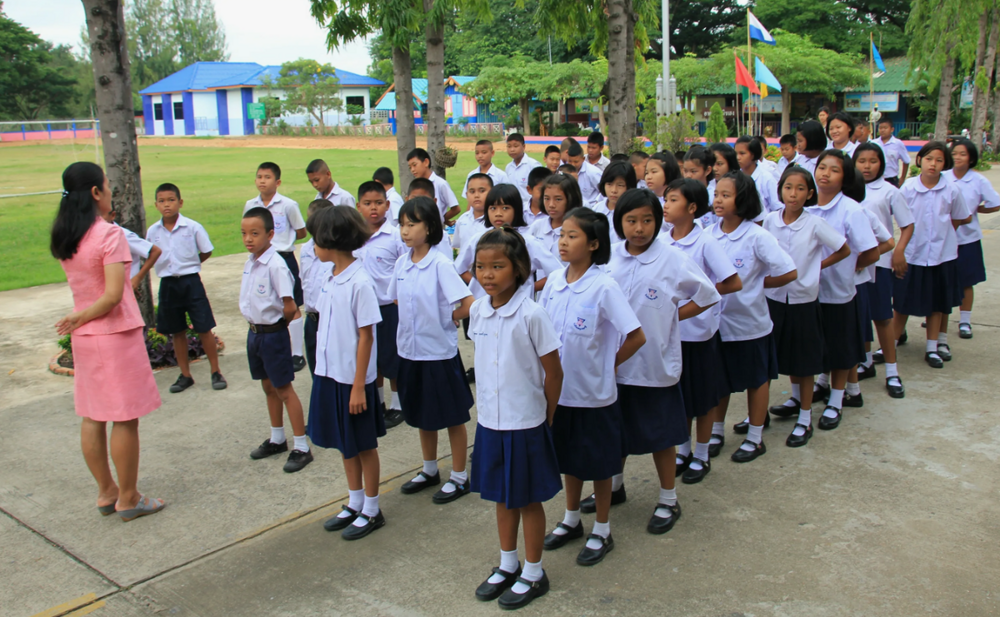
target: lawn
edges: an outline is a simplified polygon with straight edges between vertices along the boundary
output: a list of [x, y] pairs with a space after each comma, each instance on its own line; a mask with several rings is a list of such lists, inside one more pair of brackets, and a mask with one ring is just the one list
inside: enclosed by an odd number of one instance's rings
[[[178, 146], [139, 146], [147, 226], [157, 219], [153, 196], [156, 185], [171, 181], [180, 187], [184, 201], [183, 214], [203, 224], [215, 245], [214, 256], [243, 252], [239, 230], [239, 220], [244, 202], [255, 196], [254, 177], [257, 164], [266, 160], [277, 162], [283, 170], [281, 193], [297, 201], [304, 212], [315, 193], [303, 173], [308, 162], [317, 157], [324, 158], [332, 169], [334, 179], [352, 192], [381, 165], [396, 169], [395, 150], [337, 150], [191, 147], [178, 140]], [[60, 199], [58, 194], [0, 199], [0, 263], [4, 264], [0, 278], [0, 291], [64, 281], [62, 269], [49, 252], [49, 229]], [[42, 143], [17, 147], [0, 146], [0, 169], [5, 170], [0, 185], [0, 194], [36, 192], [61, 189], [61, 172], [75, 160], [94, 160], [94, 146]], [[467, 173], [476, 166], [472, 152], [460, 152], [457, 165], [447, 176], [452, 187], [459, 196]], [[498, 151], [494, 163], [502, 168], [510, 160], [504, 151]]]

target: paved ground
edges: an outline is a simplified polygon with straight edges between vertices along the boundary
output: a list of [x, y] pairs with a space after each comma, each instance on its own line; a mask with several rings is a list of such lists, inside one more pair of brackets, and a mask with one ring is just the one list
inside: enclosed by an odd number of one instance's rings
[[[268, 434], [262, 394], [248, 377], [237, 302], [241, 255], [209, 260], [204, 277], [229, 349], [221, 361], [231, 387], [222, 393], [208, 389], [208, 365], [194, 365], [197, 387], [177, 396], [166, 393], [177, 369], [156, 375], [166, 404], [142, 422], [141, 489], [170, 502], [164, 513], [126, 525], [95, 513], [95, 488], [80, 455], [71, 379], [48, 374], [44, 367], [55, 349], [52, 325], [72, 305], [65, 284], [0, 293], [0, 596], [0, 615], [95, 615], [100, 616], [195, 615], [491, 615], [498, 607], [475, 602], [473, 591], [499, 559], [492, 505], [470, 496], [448, 506], [434, 506], [429, 495], [402, 496], [397, 489], [420, 464], [417, 435], [403, 425], [380, 442], [387, 527], [362, 542], [348, 543], [322, 530], [321, 521], [345, 503], [346, 487], [338, 455], [321, 450], [315, 463], [297, 475], [283, 474], [280, 460], [250, 461], [247, 453]], [[777, 422], [765, 433], [768, 455], [744, 467], [727, 461], [738, 440], [733, 434], [705, 483], [678, 488], [684, 517], [666, 536], [649, 536], [644, 528], [658, 493], [650, 458], [635, 458], [627, 467], [628, 504], [613, 510], [612, 523], [617, 547], [604, 563], [589, 569], [574, 565], [576, 545], [544, 556], [553, 591], [525, 612], [546, 615], [863, 616], [1000, 614], [999, 522], [1000, 436], [992, 400], [1000, 334], [1000, 271], [991, 267], [992, 281], [978, 288], [974, 340], [953, 342], [954, 361], [938, 372], [924, 365], [920, 320], [913, 320], [900, 362], [909, 395], [899, 402], [885, 396], [881, 379], [864, 382], [865, 408], [848, 411], [840, 430], [818, 434], [806, 449], [792, 450], [782, 445], [791, 423]], [[1000, 260], [1000, 233], [989, 230], [984, 243], [988, 263]], [[546, 506], [550, 526], [562, 516], [559, 496]], [[310, 390], [307, 372], [295, 382], [301, 395]], [[772, 389], [772, 402], [783, 400], [784, 379]], [[741, 420], [746, 405], [737, 401], [730, 420]], [[985, 218], [987, 228], [1000, 228], [1000, 214]], [[442, 469], [451, 468], [445, 447]]]

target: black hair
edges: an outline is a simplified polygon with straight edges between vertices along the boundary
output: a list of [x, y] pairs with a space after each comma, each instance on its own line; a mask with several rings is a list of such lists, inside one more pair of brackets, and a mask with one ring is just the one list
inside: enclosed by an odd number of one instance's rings
[[759, 195], [754, 181], [750, 176], [737, 170], [725, 174], [721, 179], [717, 179], [718, 183], [723, 179], [727, 179], [734, 182], [736, 190], [735, 200], [736, 210], [736, 214], [742, 219], [751, 221], [759, 216], [762, 210]]
[[529, 172], [527, 180], [527, 187], [531, 189], [538, 184], [544, 181], [549, 176], [553, 174], [547, 167], [539, 166], [534, 168]]
[[954, 161], [950, 151], [947, 147], [944, 142], [937, 140], [932, 140], [923, 145], [916, 156], [918, 161], [934, 150], [939, 150], [943, 152], [945, 163], [944, 170], [952, 169], [954, 165]]
[[524, 205], [519, 190], [513, 184], [500, 184], [491, 189], [487, 195], [484, 204], [484, 226], [488, 229], [493, 229], [494, 227], [489, 219], [488, 212], [490, 206], [501, 204], [509, 206], [514, 210], [514, 221], [510, 224], [516, 228], [521, 228], [527, 226], [524, 217]]
[[386, 193], [384, 186], [378, 182], [373, 180], [364, 182], [359, 186], [357, 195], [359, 203], [363, 195], [373, 192], [381, 195], [384, 200]]
[[681, 170], [676, 158], [672, 153], [665, 151], [653, 154], [649, 159], [651, 161], [657, 161], [664, 172], [666, 185], [681, 176]]
[[63, 194], [51, 231], [50, 244], [50, 251], [55, 258], [61, 260], [69, 260], [76, 254], [79, 244], [96, 220], [97, 207], [92, 195], [92, 189], [96, 187], [99, 191], [103, 191], [105, 174], [99, 165], [89, 162], [77, 162], [68, 166], [62, 174]]
[[603, 134], [598, 131], [593, 131], [588, 135], [587, 142], [589, 144], [596, 144], [603, 148], [605, 144], [605, 140]]
[[630, 212], [643, 207], [650, 207], [655, 221], [655, 228], [654, 239], [659, 234], [663, 220], [663, 207], [658, 197], [650, 189], [642, 189], [634, 188], [626, 191], [619, 200], [613, 214], [613, 225], [617, 235], [621, 238], [625, 237], [623, 229], [623, 219]]
[[558, 172], [565, 173], [575, 173], [579, 170], [574, 166], [568, 163], [563, 163], [557, 170]]
[[[586, 235], [589, 242], [598, 241], [598, 248], [591, 253], [591, 264], [602, 265], [609, 263], [611, 254], [609, 221], [605, 215], [590, 209], [581, 207], [575, 209], [564, 217], [564, 221], [571, 218], [575, 220]], [[662, 212], [659, 218], [662, 219]]]
[[796, 138], [794, 134], [789, 133], [781, 136], [779, 141], [779, 145], [790, 145], [795, 148], [796, 142]]
[[308, 165], [306, 169], [306, 173], [309, 174], [320, 173], [324, 171], [329, 171], [329, 167], [325, 161], [321, 159], [313, 159]]
[[826, 106], [821, 106], [817, 111], [817, 118], [820, 113], [825, 112], [829, 115], [830, 113], [830, 109]]
[[491, 140], [483, 139], [476, 142], [475, 147], [484, 146], [490, 146], [491, 150], [493, 148], [493, 144]]
[[726, 143], [714, 143], [709, 146], [709, 150], [713, 153], [712, 165], [714, 169], [714, 163], [716, 162], [714, 154], [722, 155], [727, 164], [729, 172], [739, 171], [740, 169], [735, 149]]
[[487, 174], [478, 172], [468, 176], [466, 184], [467, 184], [474, 180], [486, 180], [491, 188], [494, 187], [494, 182], [492, 177]]
[[698, 163], [701, 167], [709, 170], [709, 174], [706, 178], [707, 181], [712, 179], [713, 175], [713, 168], [715, 161], [715, 157], [713, 152], [704, 146], [700, 145], [694, 145], [686, 152], [683, 161], [692, 161]]
[[542, 203], [538, 204], [541, 211], [548, 214], [544, 206], [544, 189], [550, 186], [557, 186], [563, 193], [566, 200], [566, 206], [564, 218], [573, 210], [584, 205], [578, 182], [571, 175], [560, 173], [549, 175], [543, 184]]
[[868, 151], [875, 152], [880, 163], [880, 167], [878, 172], [873, 181], [883, 177], [886, 165], [885, 157], [883, 149], [871, 142], [867, 142], [858, 145], [852, 156], [852, 162], [856, 163], [859, 157], [860, 153]]
[[311, 236], [315, 236], [316, 231], [314, 225], [315, 214], [321, 210], [328, 208], [333, 207], [333, 203], [326, 199], [316, 199], [309, 204], [307, 209], [306, 230]]
[[818, 201], [818, 193], [814, 178], [811, 172], [797, 165], [789, 165], [783, 173], [779, 181], [778, 190], [779, 201], [784, 204], [781, 188], [788, 177], [792, 175], [798, 175], [804, 178], [808, 189], [812, 191], [812, 196], [805, 202], [803, 207], [807, 207], [816, 205]]
[[416, 178], [410, 182], [407, 192], [408, 195], [415, 190], [421, 190], [428, 193], [430, 195], [436, 197], [436, 190], [432, 181], [426, 178]]
[[567, 151], [572, 144], [577, 143], [575, 139], [570, 137], [565, 137], [560, 143], [560, 153]]
[[424, 223], [427, 229], [427, 241], [429, 245], [434, 246], [440, 243], [443, 238], [443, 227], [440, 212], [432, 199], [424, 197], [416, 197], [405, 202], [399, 210], [399, 222], [402, 227], [404, 215], [408, 221], [416, 223]]
[[767, 138], [761, 135], [757, 135], [753, 138], [761, 145], [762, 149], [766, 152], [766, 151], [769, 146], [769, 142], [768, 144]]
[[258, 206], [250, 209], [243, 214], [243, 219], [257, 218], [263, 222], [266, 234], [274, 230], [274, 225], [273, 216], [267, 208]]
[[841, 191], [844, 195], [860, 203], [864, 200], [865, 194], [864, 181], [856, 171], [851, 158], [844, 154], [842, 150], [834, 148], [826, 150], [819, 155], [816, 160], [816, 166], [817, 170], [824, 158], [833, 157], [837, 158], [842, 162], [843, 176]]
[[259, 165], [257, 169], [258, 172], [262, 170], [267, 170], [272, 172], [276, 180], [281, 180], [281, 172], [280, 168], [276, 163], [270, 162], [264, 162]]
[[605, 168], [598, 185], [601, 195], [607, 197], [605, 188], [605, 184], [610, 183], [619, 178], [621, 178], [625, 181], [626, 189], [632, 189], [637, 187], [637, 181], [634, 168], [628, 162], [616, 161], [611, 163]]
[[748, 135], [743, 135], [736, 139], [736, 144], [746, 144], [748, 149], [752, 156], [755, 162], [759, 162], [763, 157], [763, 151], [760, 144], [755, 138]]
[[628, 154], [622, 153], [616, 153], [611, 155], [610, 160], [612, 162], [629, 162], [630, 158]]
[[523, 135], [515, 132], [507, 136], [506, 141], [508, 143], [512, 141], [518, 142], [524, 145], [525, 141]]
[[[677, 150], [672, 153], [677, 161], [682, 161], [684, 156], [686, 155], [686, 150]], [[666, 150], [663, 152], [667, 152]]]
[[876, 125], [889, 124], [894, 126], [894, 122], [893, 121], [890, 117], [886, 116], [882, 116]]
[[421, 161], [431, 161], [431, 158], [429, 154], [425, 149], [421, 148], [415, 148], [407, 154], [406, 159], [408, 161], [415, 158]]
[[559, 147], [554, 145], [550, 145], [545, 149], [544, 156], [547, 157], [548, 155], [553, 153], [557, 154], [561, 154]]
[[372, 179], [383, 184], [394, 185], [394, 175], [391, 169], [387, 167], [379, 167], [373, 174]]
[[162, 192], [173, 192], [178, 200], [180, 200], [181, 196], [179, 188], [175, 184], [169, 183], [163, 183], [157, 187], [154, 193], [154, 200], [156, 195]]
[[969, 158], [969, 168], [973, 169], [977, 166], [979, 159], [978, 149], [972, 141], [966, 138], [960, 138], [953, 141], [951, 145], [952, 152], [956, 146], [964, 146], [968, 152]]
[[805, 151], [822, 151], [826, 149], [828, 138], [824, 127], [817, 121], [809, 120], [798, 125], [797, 129], [797, 133], [802, 135], [806, 142]]
[[319, 211], [310, 218], [313, 228], [312, 235], [316, 246], [323, 249], [351, 252], [362, 248], [372, 234], [369, 227], [362, 216], [356, 209], [349, 206], [334, 206]]
[[674, 191], [680, 192], [686, 201], [690, 204], [695, 204], [696, 208], [694, 215], [695, 218], [700, 218], [709, 212], [709, 196], [706, 187], [699, 182], [689, 178], [680, 178], [670, 183], [666, 188], [664, 192], [665, 197], [669, 192]]
[[848, 125], [849, 128], [848, 139], [853, 136], [855, 129], [857, 125], [857, 121], [850, 115], [844, 112], [837, 112], [828, 116], [827, 124], [825, 128], [827, 137], [829, 138], [829, 128], [831, 121], [838, 120]]
[[639, 150], [640, 151], [635, 151], [630, 154], [630, 159], [635, 162], [637, 162], [640, 160], [646, 160], [650, 157], [646, 152]]
[[515, 276], [515, 288], [521, 287], [531, 277], [531, 259], [524, 239], [520, 233], [510, 226], [506, 225], [499, 228], [493, 228], [483, 234], [478, 241], [475, 250], [476, 255], [481, 250], [493, 248], [499, 248], [511, 262]]
[[583, 156], [584, 152], [580, 144], [574, 141], [574, 142], [568, 145], [567, 152], [568, 157], [574, 157]]

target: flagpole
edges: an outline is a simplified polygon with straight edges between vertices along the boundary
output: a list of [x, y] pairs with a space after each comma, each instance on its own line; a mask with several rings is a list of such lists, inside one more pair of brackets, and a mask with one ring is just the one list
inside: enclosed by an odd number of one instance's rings
[[873, 57], [874, 53], [873, 40], [873, 34], [870, 30], [870, 46], [869, 50], [870, 60], [870, 85], [869, 118], [870, 132], [873, 136], [875, 133], [875, 128], [872, 124], [873, 113], [875, 105], [874, 102], [874, 68]]
[[[750, 21], [750, 12], [748, 7], [747, 9], [747, 20], [748, 62], [747, 62], [752, 82], [753, 79], [753, 66], [752, 55]], [[750, 105], [748, 108], [748, 117], [747, 134], [752, 134], [753, 120], [752, 95], [748, 89], [748, 98]]]

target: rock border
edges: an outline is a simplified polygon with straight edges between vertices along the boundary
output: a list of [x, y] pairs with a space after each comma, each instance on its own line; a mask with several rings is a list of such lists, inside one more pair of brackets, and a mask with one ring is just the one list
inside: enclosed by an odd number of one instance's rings
[[[51, 358], [48, 365], [48, 369], [51, 373], [62, 376], [74, 377], [76, 371], [72, 368], [67, 368], [59, 365], [59, 360], [69, 352], [61, 349], [56, 355]], [[225, 343], [216, 335], [216, 339], [218, 347], [218, 352], [221, 354], [225, 349]], [[167, 366], [153, 369], [154, 374], [164, 370], [176, 368], [176, 366]], [[192, 365], [204, 360], [206, 356], [201, 356], [190, 361]]]

